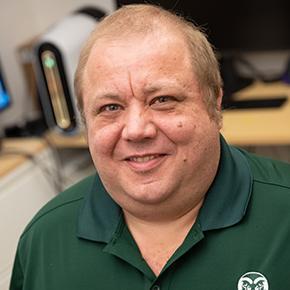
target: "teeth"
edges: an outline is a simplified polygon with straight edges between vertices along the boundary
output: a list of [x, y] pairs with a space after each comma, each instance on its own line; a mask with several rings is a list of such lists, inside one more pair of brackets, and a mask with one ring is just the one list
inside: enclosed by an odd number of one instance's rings
[[136, 162], [142, 163], [143, 162], [147, 162], [157, 157], [154, 155], [150, 155], [152, 156], [137, 157], [131, 157], [130, 160]]

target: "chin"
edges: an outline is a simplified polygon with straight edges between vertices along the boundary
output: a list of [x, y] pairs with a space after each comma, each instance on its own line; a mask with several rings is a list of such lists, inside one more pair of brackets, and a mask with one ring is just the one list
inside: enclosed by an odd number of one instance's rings
[[169, 191], [164, 190], [160, 190], [160, 189], [161, 188], [156, 185], [152, 186], [148, 186], [144, 185], [142, 186], [138, 186], [135, 190], [130, 189], [126, 190], [126, 193], [128, 197], [139, 203], [151, 205], [158, 204], [160, 204], [166, 200], [167, 200], [170, 195]]

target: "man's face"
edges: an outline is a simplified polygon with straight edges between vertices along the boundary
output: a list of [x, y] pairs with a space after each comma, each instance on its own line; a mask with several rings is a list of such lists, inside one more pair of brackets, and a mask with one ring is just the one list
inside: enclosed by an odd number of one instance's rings
[[116, 201], [126, 210], [131, 211], [149, 208], [166, 208], [187, 206], [193, 200], [195, 195], [201, 195], [207, 190], [215, 174], [219, 157], [219, 125], [210, 119], [201, 95], [184, 42], [176, 37], [157, 37], [151, 36], [137, 39], [129, 39], [122, 41], [100, 43], [94, 47], [90, 55], [84, 74], [83, 97], [89, 148], [96, 168], [107, 190]]

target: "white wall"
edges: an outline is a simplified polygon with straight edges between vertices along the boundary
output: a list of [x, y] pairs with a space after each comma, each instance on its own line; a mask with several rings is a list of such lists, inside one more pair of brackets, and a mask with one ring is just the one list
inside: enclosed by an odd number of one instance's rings
[[0, 115], [0, 128], [6, 125], [17, 124], [21, 125], [22, 122], [34, 116], [32, 100], [28, 94], [25, 81], [18, 57], [17, 52], [17, 47], [45, 31], [45, 30], [63, 17], [81, 7], [88, 5], [93, 5], [101, 8], [108, 12], [113, 11], [116, 7], [114, 0], [51, 0], [47, 1], [43, 0], [0, 0], [0, 60], [6, 77], [8, 88], [11, 93], [13, 100], [13, 105], [9, 109]]

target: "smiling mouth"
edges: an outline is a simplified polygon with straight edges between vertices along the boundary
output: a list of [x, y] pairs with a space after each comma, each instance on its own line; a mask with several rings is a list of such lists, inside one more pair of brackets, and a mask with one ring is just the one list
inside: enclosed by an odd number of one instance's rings
[[131, 156], [125, 159], [126, 162], [127, 160], [127, 163], [131, 168], [132, 169], [137, 172], [144, 172], [153, 170], [153, 169], [158, 167], [164, 160], [164, 156], [165, 157], [168, 155], [166, 154], [147, 154], [149, 155], [137, 156]]
[[165, 155], [163, 154], [157, 154], [153, 155], [139, 156], [134, 156], [127, 159], [129, 161], [131, 161], [139, 163], [144, 163], [157, 158]]

